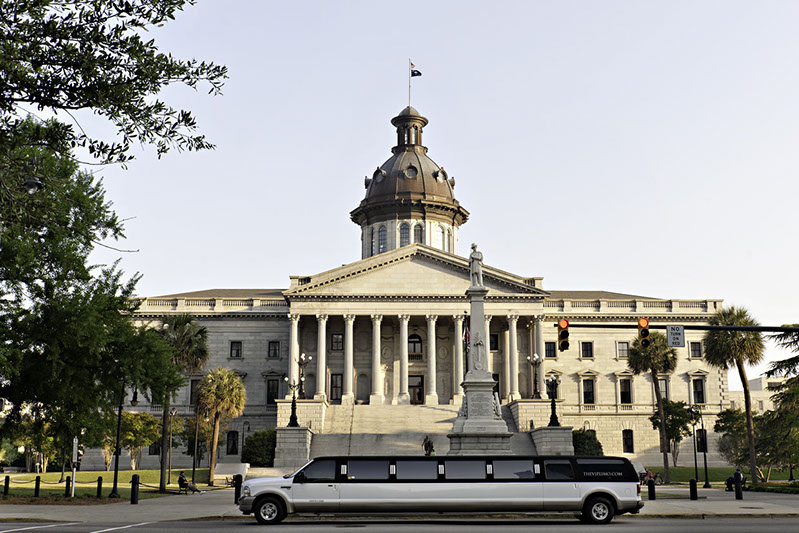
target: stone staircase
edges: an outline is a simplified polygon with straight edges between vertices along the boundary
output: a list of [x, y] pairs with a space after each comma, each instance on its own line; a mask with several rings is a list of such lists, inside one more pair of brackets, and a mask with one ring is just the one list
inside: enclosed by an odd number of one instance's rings
[[[424, 406], [420, 405], [330, 405], [326, 411], [323, 432], [318, 432], [313, 436], [310, 453], [311, 457], [330, 455], [419, 455], [423, 454], [422, 443], [425, 435], [430, 435], [437, 455], [446, 455], [449, 449], [447, 434], [451, 431], [459, 408], [453, 405]], [[528, 433], [518, 433], [509, 408], [502, 406], [502, 417], [512, 433], [511, 446], [513, 454], [535, 454], [535, 449]]]

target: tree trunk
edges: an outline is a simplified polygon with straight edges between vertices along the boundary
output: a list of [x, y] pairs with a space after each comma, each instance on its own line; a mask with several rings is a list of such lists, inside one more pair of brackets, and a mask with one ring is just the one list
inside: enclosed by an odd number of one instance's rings
[[65, 482], [66, 468], [67, 461], [68, 459], [68, 453], [65, 449], [64, 453], [64, 457], [62, 459], [62, 464], [61, 477], [59, 481], [59, 483], [61, 483]]
[[220, 419], [220, 413], [216, 412], [214, 415], [214, 423], [211, 442], [209, 474], [209, 485], [214, 486], [215, 465], [217, 456], [217, 444], [219, 435]]
[[168, 431], [170, 402], [169, 396], [163, 401], [162, 424], [161, 446], [160, 453], [160, 471], [159, 492], [166, 492], [167, 488], [167, 468], [168, 464], [167, 460], [167, 456], [169, 445], [169, 435]]
[[651, 372], [653, 381], [656, 398], [658, 414], [660, 421], [659, 432], [660, 444], [662, 451], [664, 471], [664, 483], [669, 484], [670, 482], [670, 477], [668, 455], [668, 446], [666, 436], [665, 419], [665, 415], [661, 393], [659, 385], [658, 373], [654, 370]]
[[749, 452], [750, 468], [752, 479], [752, 483], [756, 485], [759, 483], [756, 461], [755, 444], [754, 436], [753, 417], [751, 403], [750, 391], [744, 366], [742, 362], [736, 361], [736, 364], [743, 387], [744, 391], [747, 431]]

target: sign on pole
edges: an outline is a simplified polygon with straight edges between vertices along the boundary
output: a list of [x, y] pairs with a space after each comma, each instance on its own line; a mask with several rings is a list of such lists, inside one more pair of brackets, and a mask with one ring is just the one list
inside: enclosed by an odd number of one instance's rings
[[78, 437], [76, 436], [73, 440], [72, 463], [72, 476], [71, 493], [70, 495], [73, 499], [75, 495], [76, 475], [76, 470], [78, 459]]
[[680, 325], [667, 325], [667, 345], [670, 347], [685, 347], [685, 341], [684, 326]]

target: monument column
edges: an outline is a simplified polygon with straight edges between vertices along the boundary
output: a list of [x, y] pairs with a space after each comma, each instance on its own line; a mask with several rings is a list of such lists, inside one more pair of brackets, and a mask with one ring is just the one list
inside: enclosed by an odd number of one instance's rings
[[[299, 326], [300, 314], [290, 314], [288, 317], [290, 321], [289, 365], [289, 382], [293, 384], [297, 384], [299, 379], [299, 369], [298, 365], [299, 357]], [[286, 399], [291, 399], [292, 395], [290, 388], [287, 392]]]
[[428, 367], [426, 392], [425, 401], [425, 405], [438, 405], [438, 398], [436, 384], [437, 378], [436, 357], [437, 359], [436, 344], [436, 329], [437, 315], [426, 315], [428, 334]]
[[372, 345], [372, 384], [370, 398], [370, 405], [378, 405], [384, 402], [383, 382], [381, 368], [381, 324], [383, 315], [371, 315], [373, 332]]
[[318, 345], [317, 360], [316, 392], [313, 398], [326, 400], [326, 323], [329, 315], [324, 314], [316, 314], [318, 325], [318, 332], [317, 347]]
[[454, 384], [453, 395], [454, 403], [459, 404], [462, 402], [463, 394], [462, 382], [464, 378], [464, 360], [463, 343], [462, 339], [463, 335], [463, 327], [464, 315], [454, 315], [454, 351], [453, 364]]
[[348, 314], [344, 316], [345, 325], [344, 348], [345, 348], [344, 359], [343, 391], [342, 398], [342, 405], [350, 405], [354, 404], [353, 384], [353, 373], [354, 369], [353, 358], [353, 330], [355, 315]]
[[517, 322], [520, 315], [508, 315], [509, 335], [510, 368], [509, 371], [509, 389], [508, 400], [511, 401], [522, 399], [519, 390], [519, 362], [517, 340]]
[[397, 398], [397, 405], [406, 405], [410, 404], [410, 398], [408, 388], [408, 371], [409, 367], [408, 358], [408, 326], [410, 315], [404, 314], [398, 316], [400, 327], [400, 374], [399, 385], [400, 389]]
[[507, 401], [509, 396], [510, 386], [510, 338], [509, 330], [505, 329], [502, 333], [502, 348], [503, 360], [501, 376], [501, 399]]
[[543, 334], [543, 323], [544, 315], [538, 315], [534, 317], [535, 327], [535, 353], [537, 353], [541, 359], [541, 363], [537, 377], [538, 383], [538, 389], [543, 398], [545, 397], [546, 391], [544, 381], [545, 370], [544, 365], [546, 358]]

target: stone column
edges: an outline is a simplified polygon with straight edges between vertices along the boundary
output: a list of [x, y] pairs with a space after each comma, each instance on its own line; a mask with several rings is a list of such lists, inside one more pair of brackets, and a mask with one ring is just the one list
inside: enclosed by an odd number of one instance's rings
[[[486, 370], [493, 373], [493, 358], [491, 353], [490, 344], [490, 326], [492, 315], [485, 315], [485, 348], [487, 359], [487, 365]], [[471, 335], [474, 335], [474, 332], [471, 332]]]
[[509, 330], [503, 330], [502, 335], [502, 352], [503, 356], [502, 371], [500, 375], [501, 383], [501, 399], [507, 402], [510, 388], [509, 381], [510, 383], [510, 339]]
[[529, 360], [527, 360], [529, 367], [528, 381], [529, 397], [533, 399], [536, 383], [535, 366], [532, 363], [533, 357], [536, 353], [535, 342], [535, 330], [534, 323], [532, 320], [527, 322], [528, 334]]
[[400, 327], [400, 370], [399, 385], [400, 389], [397, 398], [397, 405], [406, 405], [410, 404], [410, 399], [408, 387], [408, 371], [409, 367], [408, 358], [408, 326], [410, 315], [404, 314], [398, 316]]
[[539, 315], [534, 317], [535, 327], [535, 350], [541, 359], [541, 363], [538, 374], [538, 389], [542, 398], [547, 398], [544, 380], [545, 370], [544, 366], [546, 361], [544, 340], [543, 333], [543, 323], [544, 315]]
[[509, 391], [508, 395], [509, 401], [521, 399], [519, 391], [519, 362], [517, 340], [517, 322], [520, 315], [508, 315], [509, 335], [509, 350], [510, 354], [509, 377]]
[[454, 325], [454, 329], [453, 372], [455, 379], [454, 378], [453, 398], [456, 404], [462, 403], [463, 393], [462, 383], [464, 378], [464, 362], [463, 339], [462, 341], [464, 315], [453, 315]]
[[350, 405], [354, 404], [353, 384], [354, 359], [353, 350], [353, 330], [355, 315], [349, 314], [344, 316], [345, 325], [344, 346], [345, 350], [344, 357], [344, 369], [343, 382], [342, 405]]
[[428, 363], [427, 382], [425, 400], [425, 405], [438, 405], [438, 399], [436, 383], [437, 379], [436, 358], [437, 360], [436, 345], [436, 329], [437, 315], [426, 315], [428, 334]]
[[329, 315], [324, 314], [316, 314], [318, 325], [318, 334], [317, 345], [318, 347], [317, 356], [316, 392], [313, 398], [327, 400], [326, 391], [326, 323]]
[[[298, 365], [299, 357], [299, 326], [300, 314], [290, 314], [288, 317], [290, 321], [289, 365], [289, 383], [298, 384], [299, 376], [299, 369]], [[292, 395], [291, 390], [289, 389], [286, 396], [287, 399], [291, 399]]]
[[383, 315], [371, 315], [373, 332], [372, 343], [372, 384], [370, 398], [370, 405], [378, 405], [384, 403], [383, 379], [381, 369], [381, 324]]

